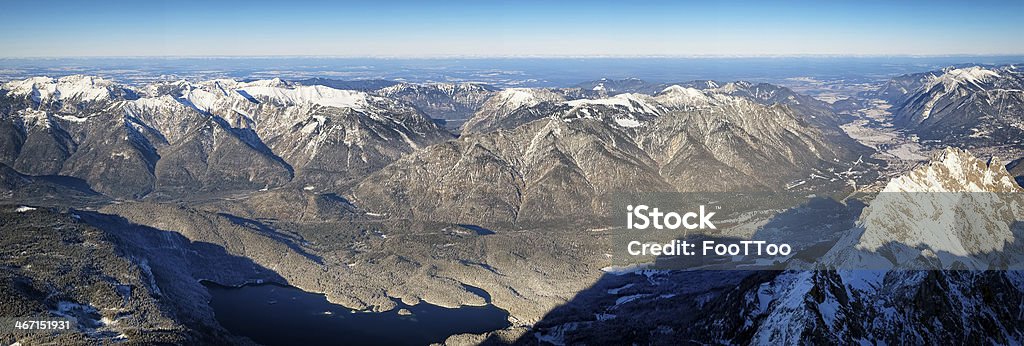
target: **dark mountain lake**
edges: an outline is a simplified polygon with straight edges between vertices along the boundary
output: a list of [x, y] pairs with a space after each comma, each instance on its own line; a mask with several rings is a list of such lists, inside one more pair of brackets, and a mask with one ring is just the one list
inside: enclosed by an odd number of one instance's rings
[[[412, 306], [399, 303], [399, 308], [386, 312], [354, 312], [343, 306], [329, 303], [324, 295], [307, 292], [293, 287], [271, 284], [248, 285], [240, 287], [228, 287], [209, 282], [203, 282], [212, 296], [210, 304], [219, 323], [232, 333], [248, 337], [258, 343], [269, 345], [425, 345], [435, 342], [441, 342], [450, 335], [462, 333], [479, 333], [508, 327], [508, 313], [494, 306], [448, 308], [422, 303]], [[403, 308], [412, 311], [411, 315], [403, 316], [398, 314], [398, 310]], [[478, 295], [483, 290], [473, 289]]]

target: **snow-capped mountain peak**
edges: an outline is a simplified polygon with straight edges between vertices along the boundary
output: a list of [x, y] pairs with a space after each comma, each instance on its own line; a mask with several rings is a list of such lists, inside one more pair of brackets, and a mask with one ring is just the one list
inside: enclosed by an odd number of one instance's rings
[[993, 78], [999, 78], [1000, 76], [996, 71], [979, 66], [972, 66], [972, 67], [948, 69], [942, 75], [934, 76], [927, 83], [927, 89], [942, 84], [946, 92], [951, 91], [957, 87], [962, 85], [971, 86], [976, 86], [980, 88], [979, 84], [989, 81]]
[[[482, 129], [488, 129], [507, 121], [517, 122], [522, 118], [538, 115], [530, 112], [531, 108], [546, 102], [553, 104], [564, 102], [565, 97], [548, 89], [534, 88], [508, 88], [496, 92], [485, 100], [471, 118], [467, 120], [463, 127], [463, 131], [476, 132]], [[530, 115], [515, 115], [520, 111], [531, 113]]]
[[39, 103], [58, 101], [94, 102], [110, 100], [119, 94], [123, 94], [122, 88], [113, 82], [99, 77], [83, 75], [72, 75], [56, 79], [48, 77], [34, 77], [22, 80], [13, 81], [3, 84], [3, 89], [15, 96], [30, 96], [34, 102]]
[[890, 180], [882, 192], [1018, 192], [1022, 189], [1017, 185], [1012, 177], [1000, 163], [995, 158], [986, 162], [975, 157], [964, 150], [950, 147], [937, 154], [931, 162], [903, 176]]
[[950, 69], [946, 70], [943, 74], [936, 76], [931, 76], [925, 83], [924, 90], [932, 90], [941, 84], [943, 91], [935, 91], [929, 100], [924, 106], [921, 115], [924, 120], [930, 117], [935, 105], [945, 96], [955, 91], [960, 87], [964, 87], [978, 91], [985, 90], [981, 84], [989, 81], [994, 78], [999, 78], [1000, 76], [997, 72], [978, 66], [972, 66], [974, 67]]
[[672, 85], [667, 87], [661, 91], [661, 94], [677, 93], [692, 96], [703, 96], [703, 92], [697, 89], [684, 87], [677, 85]]
[[266, 87], [287, 88], [292, 86], [292, 84], [283, 80], [280, 78], [271, 78], [273, 79], [268, 79], [252, 81], [251, 82], [241, 83], [246, 87]]
[[729, 93], [734, 92], [738, 90], [748, 89], [753, 85], [749, 82], [745, 81], [737, 81], [735, 82], [730, 82], [726, 84], [716, 88], [715, 87], [716, 91], [724, 93]]
[[343, 108], [364, 109], [368, 104], [368, 93], [350, 90], [341, 90], [317, 85], [315, 86], [299, 86], [290, 88], [270, 86], [246, 86], [236, 90], [250, 97], [265, 98], [288, 105], [314, 104], [324, 106]]
[[656, 101], [648, 95], [631, 93], [623, 93], [608, 98], [592, 99], [581, 99], [568, 101], [566, 104], [572, 107], [576, 107], [603, 106], [620, 108], [631, 113], [642, 113], [655, 115], [661, 112]]
[[169, 83], [150, 85], [145, 88], [146, 96], [155, 97], [167, 94], [175, 96], [183, 103], [201, 112], [206, 112], [219, 106], [226, 106], [242, 102], [257, 102], [262, 100], [285, 106], [316, 105], [341, 108], [364, 109], [369, 105], [371, 96], [365, 92], [350, 90], [335, 89], [330, 87], [319, 85], [304, 86], [287, 82], [278, 78], [245, 82], [241, 82], [230, 79], [220, 79], [198, 82], [180, 81]]
[[184, 90], [181, 99], [183, 102], [202, 112], [207, 112], [213, 109], [218, 99], [219, 99], [228, 95], [219, 95], [204, 89], [190, 87]]
[[1013, 224], [1024, 216], [1020, 198], [1021, 187], [1017, 186], [1005, 168], [995, 160], [985, 162], [960, 149], [946, 148], [929, 163], [893, 180], [875, 198], [864, 211], [857, 225], [864, 233], [851, 233], [837, 244], [831, 255], [836, 266], [850, 268], [899, 266], [915, 268], [921, 264], [919, 257], [936, 258], [945, 269], [957, 263], [973, 268], [985, 268], [987, 262], [972, 257], [1004, 251], [1005, 244], [1014, 243]]
[[666, 88], [655, 97], [659, 103], [672, 107], [683, 107], [687, 106], [694, 107], [699, 107], [708, 105], [713, 99], [707, 95], [703, 91], [693, 88], [688, 88], [677, 85], [673, 85]]
[[492, 108], [505, 110], [507, 112], [526, 107], [532, 107], [542, 102], [553, 101], [564, 101], [564, 98], [560, 95], [545, 89], [513, 88], [509, 88], [498, 92], [488, 100], [482, 108]]
[[997, 67], [975, 66], [957, 68], [951, 67], [937, 71], [901, 76], [893, 79], [878, 93], [890, 103], [895, 125], [910, 131], [922, 139], [942, 141], [953, 146], [980, 146], [1018, 144], [1022, 142], [1024, 128], [1020, 124], [1024, 110], [1019, 106], [1024, 100], [1024, 76], [1013, 64]]

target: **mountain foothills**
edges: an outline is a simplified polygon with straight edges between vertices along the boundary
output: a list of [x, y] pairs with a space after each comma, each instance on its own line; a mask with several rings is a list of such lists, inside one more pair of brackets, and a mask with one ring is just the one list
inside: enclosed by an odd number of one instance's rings
[[[284, 284], [325, 295], [329, 301], [357, 311], [388, 311], [403, 303], [453, 307], [491, 304], [509, 312], [509, 328], [488, 333], [453, 335], [444, 343], [598, 344], [637, 343], [771, 343], [832, 340], [930, 343], [948, 340], [981, 340], [1010, 343], [1024, 339], [1020, 307], [1024, 285], [1017, 271], [922, 271], [921, 265], [958, 263], [960, 269], [988, 269], [971, 257], [983, 252], [988, 260], [1021, 254], [1014, 240], [1021, 224], [999, 222], [1024, 215], [1020, 207], [960, 209], [978, 215], [978, 227], [915, 227], [949, 211], [947, 205], [998, 205], [985, 199], [947, 201], [941, 192], [1020, 193], [1020, 164], [981, 160], [961, 149], [941, 149], [947, 144], [1020, 157], [1021, 75], [1014, 66], [992, 67], [970, 66], [893, 78], [874, 91], [844, 101], [842, 108], [774, 84], [704, 80], [670, 83], [604, 79], [561, 88], [501, 88], [479, 83], [407, 83], [379, 80], [182, 80], [130, 86], [94, 76], [38, 77], [2, 83], [0, 96], [0, 316], [61, 316], [74, 318], [79, 334], [17, 334], [0, 329], [0, 341], [9, 344], [108, 342], [163, 343], [252, 343], [219, 325], [202, 281], [234, 286], [256, 283]], [[814, 251], [789, 258], [784, 271], [610, 270], [613, 203], [619, 197], [655, 192], [778, 193], [836, 200], [827, 205], [840, 210], [835, 225], [778, 226], [782, 215], [808, 215], [803, 206], [780, 203], [767, 210], [748, 210], [739, 231], [715, 236], [747, 237], [777, 226], [817, 241]], [[865, 133], [888, 140], [903, 140], [937, 154], [927, 163], [879, 154], [891, 145], [865, 140]], [[888, 102], [892, 127], [850, 128], [859, 115], [850, 107]], [[869, 262], [872, 271], [842, 270]]]

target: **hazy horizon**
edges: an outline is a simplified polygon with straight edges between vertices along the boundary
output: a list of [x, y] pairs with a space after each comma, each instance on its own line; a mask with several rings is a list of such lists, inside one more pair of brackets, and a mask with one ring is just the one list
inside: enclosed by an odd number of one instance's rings
[[552, 3], [522, 1], [513, 3], [456, 1], [440, 3], [405, 2], [365, 3], [308, 1], [297, 3], [272, 1], [143, 3], [120, 1], [93, 3], [57, 0], [50, 10], [40, 11], [30, 3], [6, 3], [0, 17], [6, 27], [0, 34], [1, 56], [6, 58], [75, 57], [292, 57], [301, 56], [358, 58], [653, 57], [880, 56], [1024, 55], [1024, 26], [1018, 14], [1024, 11], [1024, 3], [1013, 1], [950, 2], [942, 1], [771, 2], [741, 1], [727, 3], [689, 2], [646, 2], [641, 5], [617, 2], [571, 1]]
[[925, 58], [991, 57], [1014, 58], [1024, 58], [1024, 53], [1006, 53], [1004, 54], [766, 54], [702, 55], [698, 54], [688, 55], [425, 55], [421, 56], [383, 55], [305, 55], [301, 54], [291, 55], [287, 54], [277, 55], [73, 55], [51, 56], [0, 56], [0, 60], [17, 60], [38, 59], [49, 60], [72, 59], [279, 59], [283, 58], [294, 59], [336, 59], [425, 60], [478, 59], [482, 60], [495, 59], [648, 59], [687, 59], [762, 58], [768, 59], [775, 58]]
[[58, 77], [76, 74], [94, 75], [136, 85], [172, 79], [205, 80], [219, 78], [227, 78], [239, 80], [280, 78], [288, 80], [301, 80], [309, 78], [325, 78], [339, 80], [358, 80], [375, 79], [419, 83], [442, 82], [479, 82], [504, 87], [568, 87], [583, 82], [602, 78], [615, 79], [639, 78], [649, 82], [678, 82], [707, 79], [723, 81], [747, 80], [794, 86], [794, 78], [854, 82], [877, 82], [901, 74], [923, 72], [959, 65], [1003, 65], [1024, 63], [1024, 56], [1015, 55], [995, 56], [967, 56], [915, 57], [830, 57], [813, 56], [791, 57], [658, 57], [628, 58], [614, 57], [592, 58], [521, 57], [511, 58], [386, 58], [300, 57], [131, 57], [13, 58], [0, 59], [0, 81], [40, 76]]

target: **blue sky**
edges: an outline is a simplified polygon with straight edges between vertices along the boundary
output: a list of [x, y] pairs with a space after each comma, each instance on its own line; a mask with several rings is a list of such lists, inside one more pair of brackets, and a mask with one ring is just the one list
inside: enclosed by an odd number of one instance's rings
[[56, 1], [41, 2], [21, 1], [0, 4], [0, 57], [76, 56], [248, 56], [293, 55], [429, 57], [444, 56], [637, 56], [752, 55], [964, 55], [1024, 54], [1024, 1], [703, 1], [695, 2], [625, 1], [378, 1], [356, 2], [320, 1]]

